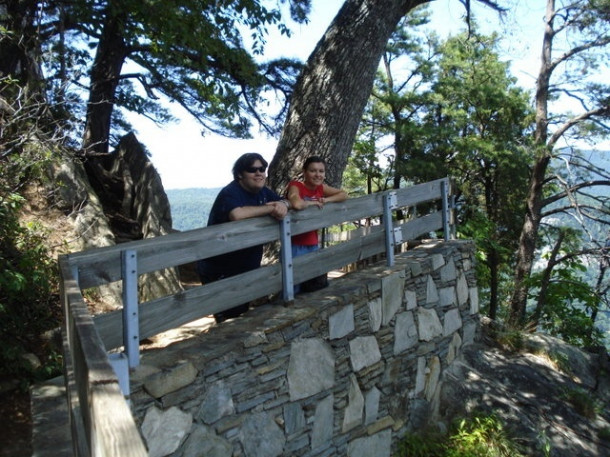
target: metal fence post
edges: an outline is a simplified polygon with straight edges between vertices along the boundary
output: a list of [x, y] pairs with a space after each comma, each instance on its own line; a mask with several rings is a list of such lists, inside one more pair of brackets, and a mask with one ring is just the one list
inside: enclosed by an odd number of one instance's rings
[[445, 241], [449, 241], [450, 237], [450, 216], [449, 191], [449, 182], [447, 178], [441, 181], [442, 212], [443, 232]]
[[128, 358], [129, 368], [133, 368], [139, 365], [139, 327], [138, 304], [138, 289], [137, 254], [135, 250], [127, 250], [122, 252], [122, 278], [123, 288], [122, 292], [123, 298], [123, 336], [124, 348]]
[[294, 300], [293, 262], [291, 244], [291, 221], [289, 213], [280, 222], [280, 241], [281, 245], [280, 252], [281, 267], [282, 273], [283, 295], [283, 300], [287, 302]]
[[392, 216], [392, 211], [397, 207], [397, 201], [396, 192], [388, 192], [383, 197], [383, 215], [385, 234], [387, 261], [387, 266], [393, 266], [395, 261], [394, 258], [394, 253], [395, 243]]

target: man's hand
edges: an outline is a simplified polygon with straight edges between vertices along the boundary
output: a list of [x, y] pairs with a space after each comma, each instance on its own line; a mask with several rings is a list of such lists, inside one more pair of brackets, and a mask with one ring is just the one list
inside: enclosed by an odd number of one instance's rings
[[265, 204], [273, 209], [269, 215], [278, 220], [282, 220], [286, 215], [288, 211], [288, 207], [284, 202], [279, 201], [269, 202]]

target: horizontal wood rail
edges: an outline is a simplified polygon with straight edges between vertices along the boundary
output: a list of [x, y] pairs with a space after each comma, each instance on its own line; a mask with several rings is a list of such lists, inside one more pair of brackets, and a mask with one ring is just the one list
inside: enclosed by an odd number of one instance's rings
[[[452, 228], [449, 179], [445, 178], [405, 188], [361, 197], [289, 214], [281, 224], [269, 217], [255, 218], [65, 255], [59, 259], [65, 320], [64, 337], [64, 354], [66, 378], [76, 456], [138, 456], [147, 454], [120, 387], [126, 382], [115, 374], [118, 366], [128, 367], [128, 362], [115, 353], [112, 365], [106, 351], [123, 346], [128, 352], [133, 343], [126, 338], [136, 338], [136, 342], [212, 314], [258, 298], [283, 291], [285, 300], [292, 298], [292, 286], [288, 292], [285, 284], [292, 285], [355, 262], [385, 253], [389, 263], [393, 260], [394, 251], [400, 244], [437, 231], [444, 231], [444, 239], [449, 239]], [[365, 220], [375, 220], [375, 224], [339, 234], [342, 241], [315, 252], [295, 258], [284, 257], [289, 265], [279, 262], [237, 276], [138, 304], [133, 277], [228, 252], [277, 241], [300, 233]], [[82, 290], [123, 280], [124, 309], [131, 309], [128, 319], [121, 310], [91, 317], [82, 298]], [[417, 208], [420, 216], [404, 221], [393, 221], [393, 212], [400, 208]], [[124, 322], [136, 321], [137, 329], [124, 329]], [[130, 272], [125, 271], [126, 252], [131, 259]], [[131, 367], [138, 354], [127, 354]]]

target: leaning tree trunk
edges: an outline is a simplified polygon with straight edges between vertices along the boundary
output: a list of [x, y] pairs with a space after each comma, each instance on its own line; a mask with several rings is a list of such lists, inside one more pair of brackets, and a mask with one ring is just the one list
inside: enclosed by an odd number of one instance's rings
[[270, 166], [270, 186], [282, 193], [289, 180], [297, 176], [305, 159], [311, 155], [320, 155], [327, 160], [327, 180], [330, 185], [339, 187], [363, 111], [370, 94], [379, 62], [388, 40], [401, 18], [413, 8], [431, 0], [346, 0], [344, 4], [311, 55], [296, 85], [288, 115], [275, 155]]

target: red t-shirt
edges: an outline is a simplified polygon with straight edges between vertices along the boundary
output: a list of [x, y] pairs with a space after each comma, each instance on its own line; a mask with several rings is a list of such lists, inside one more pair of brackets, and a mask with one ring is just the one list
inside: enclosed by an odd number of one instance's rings
[[[299, 191], [299, 196], [306, 201], [316, 201], [322, 198], [324, 195], [323, 185], [319, 185], [313, 190], [311, 190], [305, 186], [301, 181], [291, 181], [288, 185], [288, 187], [293, 186], [297, 187]], [[292, 244], [297, 245], [305, 246], [318, 245], [318, 233], [316, 229], [314, 231], [303, 233], [292, 237]]]

